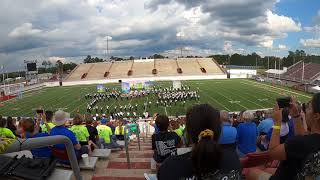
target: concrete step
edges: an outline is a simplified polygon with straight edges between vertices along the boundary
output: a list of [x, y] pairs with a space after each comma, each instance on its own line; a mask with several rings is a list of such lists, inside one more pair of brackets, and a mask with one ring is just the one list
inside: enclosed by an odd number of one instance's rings
[[[110, 161], [107, 166], [107, 169], [128, 169], [128, 165], [127, 162], [118, 162]], [[152, 168], [150, 166], [150, 162], [132, 162], [130, 163], [131, 165], [131, 169], [148, 169]]]

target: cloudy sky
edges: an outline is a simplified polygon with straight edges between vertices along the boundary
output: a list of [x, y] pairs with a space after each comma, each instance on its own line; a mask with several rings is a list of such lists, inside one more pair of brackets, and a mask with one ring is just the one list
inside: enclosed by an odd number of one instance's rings
[[320, 54], [320, 0], [315, 0], [22, 0], [1, 0], [0, 13], [0, 65], [4, 65], [7, 71], [23, 69], [23, 60], [61, 60], [79, 62], [88, 54], [105, 58], [108, 38], [110, 52], [108, 56], [146, 56], [156, 53], [161, 53], [168, 56], [174, 57], [178, 55], [179, 49], [183, 49], [183, 54], [205, 55], [214, 54], [249, 53], [256, 52], [262, 55], [269, 55], [286, 56], [288, 50], [303, 49], [308, 53]]

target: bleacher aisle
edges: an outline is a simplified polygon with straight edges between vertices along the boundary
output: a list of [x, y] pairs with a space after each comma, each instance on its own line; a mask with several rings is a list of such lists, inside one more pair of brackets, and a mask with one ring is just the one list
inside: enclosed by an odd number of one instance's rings
[[144, 143], [142, 136], [140, 141], [141, 149], [139, 152], [138, 142], [135, 140], [131, 141], [129, 145], [129, 152], [131, 164], [131, 169], [128, 169], [127, 161], [126, 156], [125, 149], [118, 151], [112, 152], [107, 160], [99, 159], [96, 168], [93, 172], [91, 171], [85, 171], [81, 172], [85, 180], [89, 179], [96, 180], [111, 180], [115, 179], [120, 180], [144, 180], [144, 173], [151, 173], [150, 161], [154, 152], [151, 149], [151, 137], [146, 138]]

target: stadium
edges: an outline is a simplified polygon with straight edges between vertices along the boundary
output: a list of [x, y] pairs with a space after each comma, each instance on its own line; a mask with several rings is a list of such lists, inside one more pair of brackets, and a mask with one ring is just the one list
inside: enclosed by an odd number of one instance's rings
[[320, 17], [319, 0], [300, 1], [292, 0], [90, 0], [31, 0], [25, 1], [1, 0], [0, 5], [0, 55], [0, 179], [11, 180], [320, 180]]

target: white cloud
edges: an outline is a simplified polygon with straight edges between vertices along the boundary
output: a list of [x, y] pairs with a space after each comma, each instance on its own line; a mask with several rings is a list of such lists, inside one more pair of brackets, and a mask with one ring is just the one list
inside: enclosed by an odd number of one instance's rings
[[267, 39], [262, 41], [261, 40], [260, 45], [263, 47], [272, 49], [273, 47], [273, 40], [271, 39]]
[[[193, 53], [203, 54], [212, 53], [236, 52], [243, 53], [249, 52], [253, 49], [263, 51], [267, 48], [271, 51], [277, 49], [272, 46], [276, 40], [286, 38], [289, 32], [296, 32], [301, 30], [301, 25], [290, 17], [277, 14], [273, 9], [278, 0], [191, 0], [71, 0], [48, 0], [42, 1], [34, 0], [22, 1], [2, 0], [0, 10], [0, 21], [2, 25], [0, 31], [0, 53], [10, 54], [4, 58], [14, 59], [16, 62], [25, 59], [37, 57], [47, 58], [54, 57], [64, 57], [68, 59], [82, 59], [89, 54], [93, 56], [104, 56], [103, 50], [106, 49], [106, 36], [112, 36], [109, 46], [113, 56], [146, 56], [156, 53], [174, 51], [180, 47], [191, 48]], [[177, 38], [177, 34], [185, 35]]]
[[227, 41], [225, 43], [224, 41], [223, 51], [227, 53], [229, 53], [233, 51], [232, 49], [232, 45], [231, 42]]
[[300, 43], [305, 47], [320, 48], [320, 39], [300, 39]]
[[33, 25], [30, 23], [25, 23], [23, 24], [18, 27], [17, 27], [11, 31], [8, 35], [9, 37], [16, 38], [30, 36], [37, 36], [41, 35], [42, 31], [43, 30], [33, 28]]
[[272, 11], [268, 10], [266, 11], [267, 19], [267, 26], [271, 31], [276, 32], [296, 32], [301, 31], [301, 23], [297, 23], [290, 17], [288, 17], [281, 15], [274, 14]]
[[287, 46], [282, 44], [279, 44], [278, 47], [279, 50], [286, 50], [287, 48]]
[[55, 63], [56, 62], [59, 60], [63, 63], [64, 63], [68, 62], [65, 57], [56, 57], [52, 56], [54, 57], [49, 57], [48, 60]]

